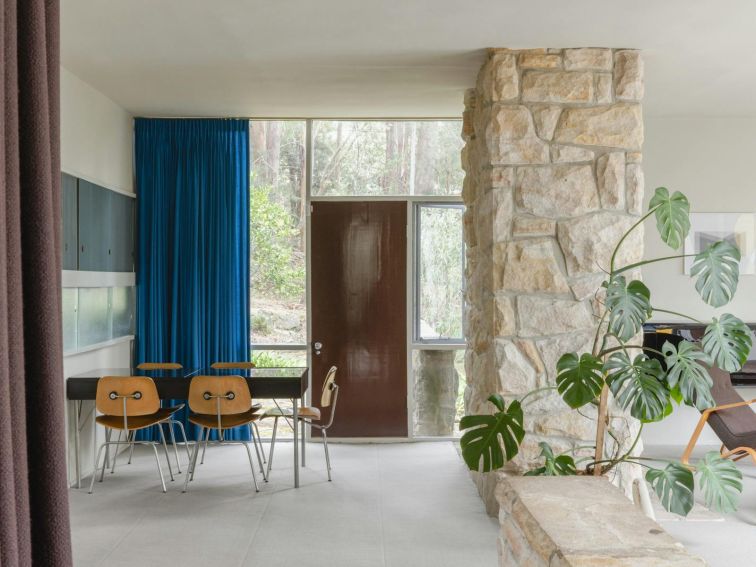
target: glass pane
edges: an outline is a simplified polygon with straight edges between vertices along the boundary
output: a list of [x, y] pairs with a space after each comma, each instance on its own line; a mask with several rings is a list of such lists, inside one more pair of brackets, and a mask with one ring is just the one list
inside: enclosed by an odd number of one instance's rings
[[464, 350], [414, 350], [413, 355], [414, 399], [414, 436], [450, 436], [459, 434], [459, 421], [464, 414], [464, 392], [466, 385], [464, 366]]
[[111, 289], [112, 297], [112, 338], [134, 335], [134, 308], [135, 300], [133, 287], [117, 287]]
[[335, 195], [363, 196], [371, 195], [455, 195], [460, 193], [464, 174], [461, 167], [460, 154], [463, 144], [461, 137], [461, 122], [457, 120], [440, 121], [313, 121], [313, 167], [312, 194], [316, 196]]
[[252, 342], [266, 344], [304, 344], [306, 340], [305, 257], [306, 253], [305, 146], [305, 123], [301, 121], [250, 121], [251, 150], [250, 249], [250, 298]]
[[417, 239], [419, 237], [417, 265], [418, 274], [416, 335], [419, 340], [434, 340], [463, 339], [462, 326], [464, 259], [464, 249], [462, 227], [463, 207], [459, 205], [423, 205], [418, 207]]
[[84, 347], [106, 341], [111, 340], [111, 326], [109, 314], [109, 288], [78, 288], [78, 348]]
[[77, 306], [78, 290], [75, 288], [63, 288], [62, 293], [62, 305], [63, 311], [62, 315], [63, 325], [63, 346], [64, 352], [76, 351], [77, 347], [77, 335], [76, 331], [77, 315]]
[[[259, 367], [282, 367], [303, 366], [307, 366], [307, 354], [305, 350], [298, 350], [294, 351], [290, 350], [283, 351], [267, 350], [253, 350], [252, 355], [252, 361]], [[284, 399], [275, 401], [266, 399], [261, 401], [266, 408], [275, 408], [277, 406], [287, 411], [291, 411], [292, 407], [292, 400]], [[261, 437], [268, 438], [272, 437], [273, 425], [273, 419], [259, 420], [258, 425]], [[281, 419], [278, 424], [277, 439], [288, 439], [293, 438], [293, 432], [285, 420]]]

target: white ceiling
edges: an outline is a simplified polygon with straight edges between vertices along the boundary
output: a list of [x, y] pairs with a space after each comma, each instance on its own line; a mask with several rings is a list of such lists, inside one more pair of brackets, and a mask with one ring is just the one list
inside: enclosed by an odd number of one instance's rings
[[408, 116], [460, 116], [464, 89], [472, 86], [486, 47], [564, 47], [593, 46], [643, 48], [646, 61], [646, 113], [654, 115], [756, 115], [756, 2], [749, 0], [126, 0], [62, 0], [62, 65], [136, 115], [300, 117], [309, 116], [397, 117]]

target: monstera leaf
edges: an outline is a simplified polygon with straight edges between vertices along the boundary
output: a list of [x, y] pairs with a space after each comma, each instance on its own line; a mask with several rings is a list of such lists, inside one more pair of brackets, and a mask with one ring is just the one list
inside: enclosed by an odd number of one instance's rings
[[504, 399], [498, 394], [493, 394], [488, 399], [499, 411], [491, 415], [472, 415], [464, 416], [460, 422], [460, 430], [467, 430], [460, 440], [463, 458], [470, 470], [478, 471], [482, 460], [482, 472], [488, 472], [500, 468], [518, 453], [520, 444], [525, 434], [523, 427], [523, 413], [519, 401], [513, 401], [507, 409]]
[[724, 314], [718, 319], [714, 318], [711, 324], [707, 325], [702, 341], [702, 348], [719, 368], [728, 372], [735, 372], [741, 369], [746, 361], [752, 345], [752, 335], [750, 329], [738, 318], [730, 314]]
[[619, 275], [612, 278], [607, 285], [606, 306], [609, 311], [609, 332], [615, 335], [623, 342], [627, 341], [637, 334], [642, 328], [643, 323], [652, 315], [652, 309], [650, 302], [650, 293], [648, 289], [642, 282], [634, 280], [627, 284], [624, 276]]
[[541, 449], [540, 456], [544, 458], [544, 465], [535, 469], [526, 472], [524, 476], [568, 476], [576, 474], [576, 466], [573, 458], [569, 455], [563, 454], [555, 456], [551, 447], [545, 442], [540, 442], [539, 446]]
[[737, 510], [737, 499], [743, 488], [742, 483], [742, 473], [732, 461], [722, 458], [716, 450], [706, 454], [703, 459], [696, 464], [698, 478], [708, 508], [724, 513], [729, 513]]
[[702, 411], [714, 405], [714, 401], [711, 395], [711, 389], [713, 382], [704, 364], [711, 366], [711, 358], [693, 343], [688, 341], [681, 341], [677, 347], [666, 340], [662, 348], [668, 370], [667, 375], [668, 384], [672, 388], [678, 387], [684, 401]]
[[667, 245], [674, 249], [679, 249], [688, 233], [690, 228], [690, 222], [689, 218], [690, 206], [686, 197], [681, 193], [676, 191], [670, 196], [669, 191], [663, 187], [658, 187], [649, 203], [649, 208], [654, 211], [657, 223], [657, 228], [662, 239]]
[[647, 471], [645, 477], [657, 495], [663, 507], [668, 511], [685, 517], [694, 506], [694, 476], [690, 469], [679, 463], [671, 462], [662, 469], [656, 469], [652, 468]]
[[575, 353], [566, 353], [560, 358], [557, 364], [557, 374], [556, 381], [558, 391], [566, 403], [573, 408], [578, 408], [594, 400], [600, 393], [604, 384], [601, 361], [589, 354], [585, 353], [579, 356]]
[[713, 243], [700, 253], [696, 255], [691, 270], [691, 276], [696, 278], [695, 288], [706, 303], [715, 307], [720, 307], [732, 300], [738, 284], [739, 272], [740, 252], [737, 247], [726, 241], [719, 241]]
[[604, 369], [608, 374], [607, 382], [620, 405], [625, 409], [630, 408], [631, 415], [645, 422], [654, 421], [663, 416], [670, 402], [669, 391], [663, 381], [663, 370], [658, 360], [652, 359], [643, 354], [638, 355], [632, 362], [624, 352], [616, 352], [605, 362]]

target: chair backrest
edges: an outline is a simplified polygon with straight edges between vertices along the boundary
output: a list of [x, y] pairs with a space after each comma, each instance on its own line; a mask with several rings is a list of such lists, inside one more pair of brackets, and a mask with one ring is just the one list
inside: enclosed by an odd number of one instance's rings
[[250, 369], [255, 368], [255, 364], [252, 362], [215, 362], [211, 364], [211, 368], [216, 369]]
[[194, 413], [209, 415], [229, 415], [242, 413], [250, 410], [252, 403], [251, 395], [246, 380], [240, 376], [196, 376], [191, 379], [188, 402], [190, 408]]
[[321, 397], [321, 407], [330, 407], [333, 393], [338, 387], [335, 383], [337, 368], [336, 366], [332, 366], [329, 370], [324, 381]]
[[130, 417], [154, 414], [160, 407], [160, 402], [156, 386], [152, 378], [140, 376], [130, 377], [105, 376], [98, 380], [96, 394], [96, 409], [103, 414], [113, 416], [126, 416]]
[[180, 363], [168, 362], [143, 362], [136, 367], [141, 370], [171, 370], [182, 369], [183, 367]]
[[[728, 449], [733, 449], [741, 444], [744, 435], [756, 434], [756, 415], [749, 405], [712, 412], [708, 422], [719, 438]], [[712, 367], [708, 371], [714, 382], [711, 391], [712, 396], [717, 406], [745, 401], [732, 385], [730, 375], [716, 367]]]

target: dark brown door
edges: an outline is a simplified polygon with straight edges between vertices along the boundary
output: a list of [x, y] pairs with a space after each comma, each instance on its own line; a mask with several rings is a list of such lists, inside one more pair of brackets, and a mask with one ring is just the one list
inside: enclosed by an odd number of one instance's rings
[[[312, 334], [313, 344], [312, 403], [320, 408], [320, 393], [327, 370], [333, 365], [337, 366], [338, 401], [334, 424], [328, 432], [329, 437], [407, 437], [406, 312], [406, 266], [407, 206], [405, 202], [315, 202], [311, 212]], [[329, 419], [328, 409], [323, 409], [323, 419]], [[316, 342], [323, 346], [316, 350]]]

